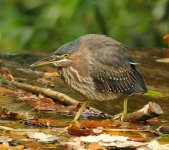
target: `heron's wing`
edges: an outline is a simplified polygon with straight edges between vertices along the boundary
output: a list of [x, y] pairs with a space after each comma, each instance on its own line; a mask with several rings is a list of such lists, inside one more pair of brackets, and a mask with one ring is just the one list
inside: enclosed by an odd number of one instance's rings
[[[104, 92], [111, 92], [131, 94], [135, 92], [146, 92], [147, 90], [144, 80], [142, 76], [136, 68], [134, 64], [132, 63], [132, 59], [130, 55], [128, 53], [126, 49], [121, 43], [114, 40], [110, 38], [106, 39], [108, 40], [103, 39], [103, 41], [96, 42], [95, 45], [97, 47], [90, 47], [91, 51], [92, 51], [93, 57], [95, 60], [91, 68], [91, 74], [92, 78], [97, 90]], [[90, 44], [93, 46], [94, 44]]]
[[141, 92], [145, 92], [147, 91], [143, 78], [140, 73], [136, 70], [132, 69], [118, 68], [119, 69], [108, 66], [102, 65], [103, 64], [99, 64], [92, 67], [91, 74], [93, 81], [94, 84], [97, 90], [101, 92], [105, 92], [109, 93], [113, 92], [118, 93], [124, 93], [129, 95], [133, 93]]

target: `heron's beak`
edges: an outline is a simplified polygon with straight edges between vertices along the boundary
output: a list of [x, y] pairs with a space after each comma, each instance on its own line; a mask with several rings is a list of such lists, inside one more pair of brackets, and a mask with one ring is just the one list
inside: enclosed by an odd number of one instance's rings
[[59, 56], [55, 55], [52, 55], [52, 56], [42, 59], [32, 64], [31, 67], [39, 66], [49, 64], [54, 63], [60, 60]]

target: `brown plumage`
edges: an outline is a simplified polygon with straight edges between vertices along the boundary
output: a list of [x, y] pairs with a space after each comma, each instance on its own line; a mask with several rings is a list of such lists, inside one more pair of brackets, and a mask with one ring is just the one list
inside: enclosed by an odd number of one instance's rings
[[102, 35], [90, 34], [81, 37], [72, 42], [66, 44], [61, 47], [55, 52], [53, 56], [44, 59], [34, 64], [40, 64], [46, 61], [53, 63], [57, 66], [60, 71], [61, 76], [62, 76], [66, 83], [89, 99], [106, 100], [114, 99], [115, 98], [122, 94], [130, 95], [130, 94], [139, 92], [143, 92], [143, 93], [147, 91], [143, 77], [140, 73], [136, 68], [135, 64], [133, 63], [132, 58], [128, 52], [125, 46], [119, 42], [109, 37]]

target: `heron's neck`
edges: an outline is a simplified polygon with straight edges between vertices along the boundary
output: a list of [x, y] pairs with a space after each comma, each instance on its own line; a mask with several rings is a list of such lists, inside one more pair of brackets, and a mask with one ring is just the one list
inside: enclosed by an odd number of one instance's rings
[[83, 76], [82, 78], [78, 71], [74, 69], [70, 66], [68, 67], [64, 67], [60, 69], [60, 74], [68, 85], [74, 86], [75, 82], [78, 83], [82, 84], [81, 83], [83, 82], [84, 78]]
[[60, 71], [61, 75], [67, 84], [71, 86], [74, 89], [84, 95], [88, 96], [92, 94], [92, 92], [90, 91], [94, 91], [94, 88], [93, 83], [90, 78], [89, 78], [86, 76], [81, 76], [78, 71], [74, 69], [70, 66], [68, 67], [62, 68]]

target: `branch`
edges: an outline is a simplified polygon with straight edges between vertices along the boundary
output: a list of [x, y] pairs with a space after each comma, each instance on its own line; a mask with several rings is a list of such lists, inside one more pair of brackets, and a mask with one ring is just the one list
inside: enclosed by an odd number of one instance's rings
[[9, 84], [11, 84], [15, 86], [31, 92], [37, 94], [41, 94], [47, 97], [49, 97], [59, 102], [64, 105], [69, 105], [78, 104], [79, 102], [77, 100], [73, 99], [70, 97], [62, 93], [56, 91], [52, 91], [54, 90], [39, 87], [30, 85], [25, 83], [21, 83], [16, 81], [10, 81], [6, 80], [5, 82]]
[[136, 111], [125, 115], [124, 120], [125, 121], [131, 122], [140, 121], [145, 121], [149, 119], [154, 117], [158, 117], [159, 115], [163, 114], [163, 112], [161, 108], [158, 104], [150, 102], [149, 103], [145, 105], [142, 109]]

